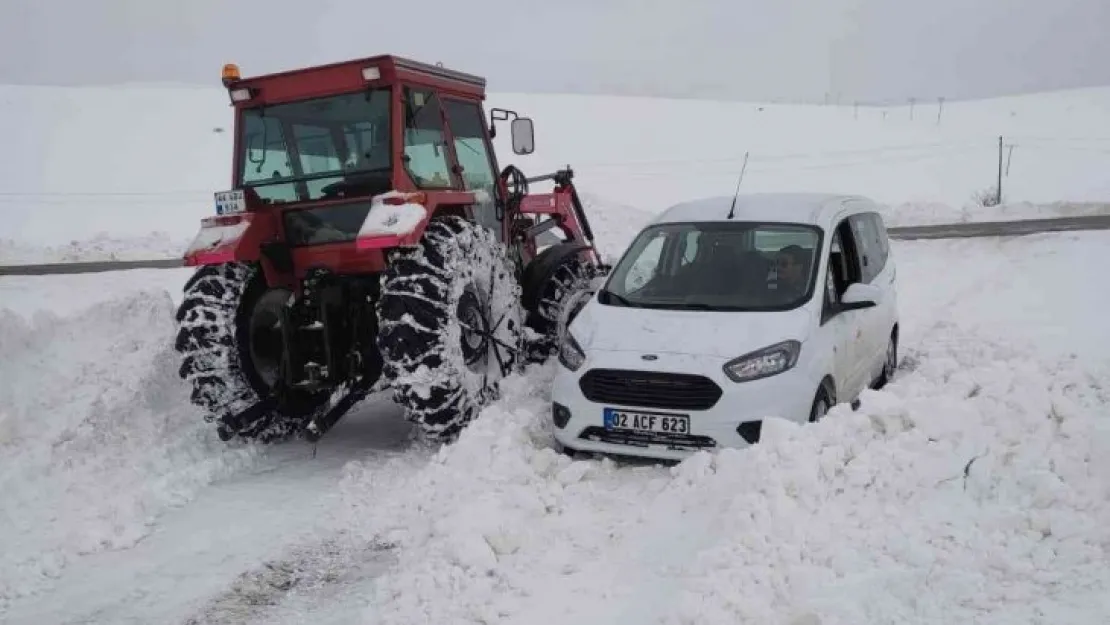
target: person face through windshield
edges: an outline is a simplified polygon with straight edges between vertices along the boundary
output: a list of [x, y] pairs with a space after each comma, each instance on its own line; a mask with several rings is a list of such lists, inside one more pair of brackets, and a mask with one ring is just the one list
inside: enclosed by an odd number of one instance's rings
[[779, 250], [776, 259], [776, 267], [779, 283], [796, 292], [804, 291], [806, 275], [805, 254], [803, 249], [796, 245], [790, 245]]

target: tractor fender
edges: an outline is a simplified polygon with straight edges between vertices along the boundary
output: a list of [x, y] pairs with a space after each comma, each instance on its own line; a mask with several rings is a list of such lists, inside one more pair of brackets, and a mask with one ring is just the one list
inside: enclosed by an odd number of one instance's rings
[[202, 220], [201, 228], [184, 253], [184, 265], [189, 266], [198, 266], [220, 264], [231, 262], [253, 262], [259, 259], [261, 246], [264, 241], [273, 239], [276, 234], [273, 215], [268, 213], [250, 212], [209, 217]]
[[394, 190], [371, 198], [371, 207], [356, 238], [355, 245], [358, 250], [380, 250], [397, 247], [405, 247], [418, 245], [431, 220], [435, 217], [450, 214], [462, 214], [462, 206], [474, 203], [476, 196], [474, 192], [447, 191], [443, 192], [402, 192]]
[[583, 243], [561, 243], [549, 247], [539, 254], [526, 266], [521, 277], [522, 303], [526, 310], [534, 310], [537, 305], [540, 291], [556, 269], [563, 261], [585, 250], [591, 249], [590, 245]]

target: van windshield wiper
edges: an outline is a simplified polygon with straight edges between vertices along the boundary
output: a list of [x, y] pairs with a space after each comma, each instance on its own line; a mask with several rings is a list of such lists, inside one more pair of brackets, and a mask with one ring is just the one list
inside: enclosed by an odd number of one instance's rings
[[702, 302], [682, 302], [680, 303], [676, 303], [677, 306], [687, 309], [702, 310], [712, 311], [719, 310], [718, 307]]
[[606, 289], [601, 289], [600, 294], [605, 296], [610, 299], [614, 300], [621, 305], [627, 307], [632, 307], [633, 305], [628, 299], [615, 293], [610, 290]]

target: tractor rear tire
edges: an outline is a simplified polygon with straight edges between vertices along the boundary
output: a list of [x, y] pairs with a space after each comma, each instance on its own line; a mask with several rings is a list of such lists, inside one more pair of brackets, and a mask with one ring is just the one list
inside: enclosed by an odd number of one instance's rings
[[428, 225], [419, 246], [394, 250], [382, 279], [381, 295], [378, 304], [379, 326], [378, 344], [383, 360], [383, 374], [393, 388], [395, 401], [405, 408], [407, 418], [418, 425], [428, 439], [450, 441], [491, 401], [499, 396], [499, 381], [521, 367], [524, 313], [520, 301], [521, 291], [508, 252], [490, 230], [453, 215], [434, 219]]
[[[255, 404], [269, 392], [269, 387], [252, 360], [251, 343], [251, 316], [262, 301], [272, 308], [276, 293], [268, 289], [264, 277], [256, 265], [245, 262], [202, 266], [185, 285], [183, 301], [175, 314], [179, 326], [174, 348], [182, 357], [178, 375], [192, 385], [191, 401], [205, 412], [205, 420], [217, 422], [219, 437], [225, 441], [237, 436], [243, 439], [271, 442], [285, 439], [300, 428], [311, 413], [327, 400], [327, 396], [292, 393], [280, 407], [263, 413], [249, 424], [231, 424], [230, 417]], [[275, 344], [272, 336], [256, 340], [256, 349], [280, 350], [280, 342]]]

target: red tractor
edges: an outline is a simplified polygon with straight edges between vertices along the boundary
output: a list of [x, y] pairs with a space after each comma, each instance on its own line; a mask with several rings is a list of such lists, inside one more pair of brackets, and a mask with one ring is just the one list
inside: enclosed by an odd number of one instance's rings
[[[491, 109], [488, 125], [483, 107], [485, 79], [393, 56], [375, 57], [243, 79], [235, 65], [224, 66], [223, 77], [235, 114], [232, 190], [215, 193], [215, 215], [207, 218], [184, 256], [187, 265], [200, 267], [185, 286], [175, 346], [181, 357], [180, 375], [192, 385], [192, 401], [217, 423], [220, 436], [272, 441], [301, 433], [314, 442], [369, 392], [387, 389], [426, 435], [439, 440], [452, 439], [498, 392], [498, 381], [532, 361], [546, 360], [556, 346], [565, 304], [606, 268], [594, 248], [590, 227], [568, 170], [528, 179], [512, 164], [499, 171], [492, 143], [498, 121], [510, 120], [513, 151], [519, 155], [533, 152], [533, 122], [505, 109]], [[529, 194], [529, 184], [552, 181], [551, 192]]]

